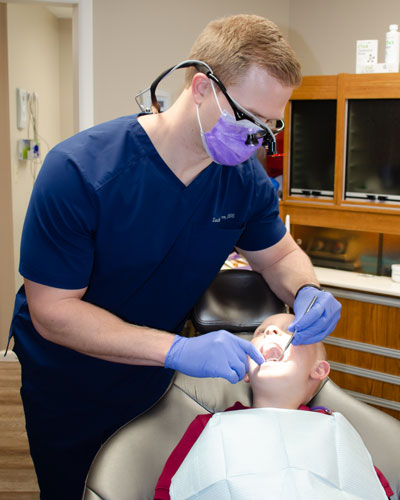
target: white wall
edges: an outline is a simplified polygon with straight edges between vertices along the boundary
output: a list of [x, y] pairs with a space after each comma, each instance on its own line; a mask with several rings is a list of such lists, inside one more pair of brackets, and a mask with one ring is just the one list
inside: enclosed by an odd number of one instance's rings
[[[98, 123], [115, 117], [139, 112], [134, 97], [137, 92], [147, 87], [162, 71], [186, 58], [194, 41], [200, 32], [210, 20], [222, 16], [241, 13], [257, 14], [268, 18], [278, 24], [284, 35], [288, 36], [289, 26], [289, 0], [276, 1], [272, 0], [204, 0], [200, 2], [189, 0], [177, 0], [146, 2], [127, 0], [95, 0], [93, 4], [94, 50], [94, 122]], [[175, 95], [183, 80], [183, 70], [162, 83], [160, 87], [170, 91]]]
[[[400, 0], [385, 0], [379, 4], [374, 0], [286, 0], [278, 2], [271, 0], [249, 0], [245, 2], [237, 0], [205, 0], [201, 2], [176, 0], [148, 2], [138, 2], [130, 0], [95, 0], [93, 4], [94, 44], [94, 121], [98, 123], [122, 115], [138, 111], [134, 98], [136, 92], [147, 87], [161, 71], [186, 58], [192, 43], [203, 28], [210, 20], [220, 16], [246, 12], [262, 15], [276, 22], [295, 50], [302, 65], [304, 75], [335, 74], [345, 72], [355, 73], [355, 49], [356, 39], [379, 39], [379, 59], [383, 62], [385, 34], [390, 23], [400, 23]], [[182, 76], [171, 76], [168, 80], [159, 85], [176, 94], [181, 84]]]
[[62, 18], [58, 20], [59, 46], [59, 64], [60, 86], [60, 131], [61, 141], [67, 138], [74, 134], [74, 120], [73, 113], [74, 109], [73, 94], [73, 62], [72, 39], [72, 19], [68, 18]]
[[[60, 64], [60, 53], [66, 57], [67, 50], [59, 44], [61, 39], [67, 44], [68, 37], [65, 28], [61, 37], [59, 20], [42, 5], [7, 4], [8, 47], [9, 82], [10, 96], [10, 129], [13, 215], [15, 268], [16, 289], [23, 282], [18, 272], [20, 241], [24, 218], [34, 182], [30, 162], [17, 160], [17, 140], [28, 136], [27, 129], [21, 130], [17, 129], [16, 110], [16, 88], [21, 87], [28, 91], [37, 92], [39, 96], [39, 131], [42, 157], [64, 137], [72, 134], [68, 119], [65, 126], [61, 127], [61, 94], [64, 98], [63, 106], [68, 105], [71, 111], [72, 106], [68, 101], [69, 94], [65, 87], [61, 89], [60, 80], [66, 83], [69, 77], [72, 90], [72, 76], [67, 77], [67, 69], [72, 66], [70, 62], [64, 66], [62, 60]], [[71, 46], [71, 34], [68, 42]], [[33, 137], [31, 128], [30, 138]]]
[[[385, 0], [379, 5], [372, 0], [283, 0], [279, 2], [272, 0], [218, 0], [188, 1], [177, 0], [146, 2], [127, 0], [94, 0], [93, 6], [94, 98], [94, 123], [139, 111], [134, 100], [135, 94], [149, 85], [161, 71], [186, 58], [193, 42], [206, 23], [217, 17], [238, 13], [255, 13], [269, 18], [278, 24], [284, 35], [288, 37], [302, 64], [304, 74], [334, 74], [342, 72], [354, 72], [355, 60], [355, 43], [357, 39], [378, 38], [380, 43], [380, 59], [383, 59], [384, 36], [389, 23], [400, 22], [400, 0]], [[65, 48], [70, 42], [69, 25], [60, 22], [42, 5], [8, 4], [8, 29], [12, 176], [13, 192], [15, 269], [18, 265], [20, 237], [23, 222], [33, 182], [28, 166], [16, 160], [16, 140], [26, 136], [26, 131], [19, 132], [16, 127], [16, 109], [15, 90], [18, 86], [38, 92], [40, 100], [40, 133], [51, 147], [64, 138], [72, 134], [72, 98], [71, 53]], [[181, 88], [183, 76], [182, 70], [159, 86], [176, 94]], [[22, 282], [16, 269], [16, 285]], [[43, 142], [42, 152], [46, 153], [47, 148]]]
[[303, 75], [322, 75], [342, 73], [355, 73], [356, 40], [379, 39], [379, 62], [384, 62], [384, 53], [385, 35], [389, 25], [395, 23], [400, 25], [400, 0], [384, 0], [380, 2], [372, 0], [290, 0], [290, 26], [289, 41], [296, 52], [302, 65]]

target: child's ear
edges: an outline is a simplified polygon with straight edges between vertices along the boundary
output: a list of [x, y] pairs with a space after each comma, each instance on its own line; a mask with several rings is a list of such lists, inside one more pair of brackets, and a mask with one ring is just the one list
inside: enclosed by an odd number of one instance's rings
[[312, 379], [322, 380], [326, 378], [329, 374], [330, 370], [330, 366], [328, 362], [324, 360], [318, 360], [314, 366], [312, 370], [310, 375]]

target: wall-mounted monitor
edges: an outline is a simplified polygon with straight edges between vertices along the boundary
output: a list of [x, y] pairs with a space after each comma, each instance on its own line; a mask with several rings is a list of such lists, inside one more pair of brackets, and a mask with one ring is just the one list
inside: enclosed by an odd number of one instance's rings
[[347, 120], [347, 136], [345, 182], [345, 199], [355, 199], [400, 202], [400, 99], [349, 99], [348, 103]]
[[333, 198], [334, 182], [335, 149], [336, 129], [336, 100], [293, 100], [291, 104], [291, 128], [290, 151], [290, 186], [289, 191], [291, 195], [313, 196]]

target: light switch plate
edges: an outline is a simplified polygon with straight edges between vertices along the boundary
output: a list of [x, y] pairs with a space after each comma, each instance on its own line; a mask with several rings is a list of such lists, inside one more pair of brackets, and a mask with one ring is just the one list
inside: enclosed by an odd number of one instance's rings
[[26, 128], [27, 120], [27, 94], [26, 90], [21, 88], [17, 88], [17, 125], [18, 129], [22, 129]]

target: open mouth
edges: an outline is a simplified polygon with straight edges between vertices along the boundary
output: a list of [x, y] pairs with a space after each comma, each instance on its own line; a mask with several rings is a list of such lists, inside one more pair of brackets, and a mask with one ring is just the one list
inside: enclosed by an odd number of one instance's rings
[[280, 361], [282, 357], [283, 353], [283, 350], [281, 346], [277, 344], [273, 343], [271, 343], [271, 344], [263, 346], [262, 353], [266, 362], [269, 361]]

